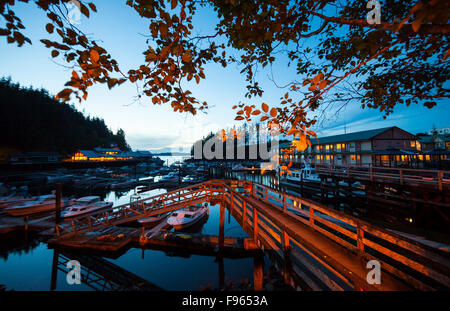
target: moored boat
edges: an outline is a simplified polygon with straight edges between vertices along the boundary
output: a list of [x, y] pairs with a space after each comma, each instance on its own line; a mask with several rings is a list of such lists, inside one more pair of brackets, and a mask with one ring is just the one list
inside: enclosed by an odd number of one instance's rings
[[11, 205], [5, 208], [4, 211], [10, 215], [15, 216], [23, 216], [42, 212], [46, 212], [50, 211], [55, 210], [56, 206], [56, 200], [55, 195], [43, 195], [29, 201], [21, 202], [17, 204]]
[[138, 219], [138, 223], [142, 225], [142, 226], [149, 227], [153, 226], [159, 223], [166, 218], [167, 218], [168, 214], [167, 213], [164, 213], [152, 216], [151, 216], [144, 218]]
[[177, 211], [173, 212], [168, 218], [167, 223], [172, 226], [176, 230], [184, 229], [191, 226], [198, 222], [205, 216], [208, 214], [208, 204], [200, 205], [196, 205]]
[[104, 209], [112, 207], [113, 203], [109, 202], [101, 201], [99, 196], [86, 196], [88, 197], [83, 197], [72, 201], [72, 205], [66, 208], [61, 214], [61, 218], [66, 218], [78, 216], [86, 214]]

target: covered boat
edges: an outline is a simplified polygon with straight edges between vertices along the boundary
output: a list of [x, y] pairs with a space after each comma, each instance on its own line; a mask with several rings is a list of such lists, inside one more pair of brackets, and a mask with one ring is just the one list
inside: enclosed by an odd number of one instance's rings
[[189, 227], [199, 222], [203, 217], [207, 215], [209, 210], [208, 208], [208, 204], [200, 205], [196, 205], [177, 211], [173, 212], [168, 218], [167, 223], [172, 226], [176, 230], [178, 230]]
[[68, 207], [61, 213], [61, 217], [64, 218], [72, 217], [82, 215], [93, 212], [112, 207], [113, 203], [109, 202], [101, 201], [99, 196], [86, 196], [72, 201], [72, 206]]
[[4, 211], [10, 215], [15, 216], [24, 216], [26, 215], [55, 210], [56, 206], [56, 200], [55, 195], [44, 195], [36, 198], [30, 201], [21, 202], [17, 204], [12, 205], [5, 208]]

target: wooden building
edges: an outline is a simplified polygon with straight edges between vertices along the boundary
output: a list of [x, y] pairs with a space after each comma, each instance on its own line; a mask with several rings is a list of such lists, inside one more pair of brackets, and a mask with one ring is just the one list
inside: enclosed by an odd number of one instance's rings
[[367, 166], [417, 166], [423, 159], [421, 152], [421, 146], [418, 141], [418, 137], [395, 126], [345, 134], [316, 138], [311, 138], [311, 146], [303, 152], [296, 153], [285, 161], [291, 161], [298, 163], [304, 160], [312, 164], [330, 164], [340, 166], [352, 165]]

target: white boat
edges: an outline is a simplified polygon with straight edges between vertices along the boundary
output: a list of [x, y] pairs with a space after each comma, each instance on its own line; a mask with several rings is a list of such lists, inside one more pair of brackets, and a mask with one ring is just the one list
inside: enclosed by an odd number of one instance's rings
[[[45, 195], [37, 197], [33, 200], [19, 203], [5, 208], [4, 211], [10, 215], [15, 216], [22, 216], [37, 213], [50, 211], [55, 210], [56, 206], [56, 200], [55, 195]], [[61, 200], [62, 205], [64, 200]]]
[[179, 176], [178, 177], [178, 172], [170, 172], [169, 174], [162, 177], [161, 177], [160, 181], [163, 182], [178, 182]]
[[19, 204], [38, 199], [35, 197], [18, 196], [15, 195], [13, 196], [4, 197], [0, 198], [0, 208], [6, 207], [15, 204]]
[[286, 179], [288, 181], [299, 182], [303, 181], [308, 182], [320, 182], [321, 180], [318, 174], [315, 173], [315, 169], [311, 167], [308, 163], [302, 163], [302, 166], [300, 170], [290, 170], [291, 174], [287, 174]]
[[163, 213], [157, 215], [146, 217], [147, 218], [138, 219], [138, 221], [141, 225], [146, 226], [152, 226], [157, 224], [167, 217], [167, 213]]
[[196, 205], [177, 211], [173, 212], [168, 218], [167, 223], [172, 226], [176, 230], [178, 230], [189, 227], [199, 222], [202, 218], [208, 214], [208, 204], [200, 205]]
[[109, 202], [101, 201], [99, 196], [86, 196], [72, 201], [72, 205], [61, 212], [61, 218], [67, 218], [82, 215], [111, 207], [112, 207], [113, 203]]

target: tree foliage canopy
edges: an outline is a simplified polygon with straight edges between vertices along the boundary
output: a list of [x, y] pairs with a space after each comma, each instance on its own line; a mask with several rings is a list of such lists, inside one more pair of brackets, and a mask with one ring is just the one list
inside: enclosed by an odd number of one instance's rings
[[[149, 21], [148, 44], [140, 67], [124, 72], [108, 52], [67, 20], [67, 0], [40, 0], [35, 3], [48, 13], [49, 22], [45, 27], [50, 34], [56, 32], [61, 38], [58, 42], [45, 39], [40, 40], [51, 50], [52, 57], [61, 57], [73, 67], [72, 77], [57, 97], [68, 101], [72, 93], [80, 100], [87, 97], [89, 87], [96, 83], [104, 83], [110, 88], [128, 81], [142, 83], [142, 96], [148, 96], [154, 104], [170, 104], [174, 111], [194, 113], [207, 109], [208, 105], [185, 88], [186, 80], [199, 82], [206, 77], [205, 64], [214, 63], [224, 67], [231, 63], [237, 63], [246, 77], [248, 98], [262, 96], [263, 90], [258, 82], [257, 68], [270, 66], [283, 54], [288, 57], [290, 66], [295, 66], [297, 74], [286, 86], [279, 103], [262, 104], [261, 108], [242, 104], [237, 107], [237, 120], [250, 120], [260, 115], [260, 121], [267, 121], [269, 126], [277, 125], [282, 133], [294, 134], [301, 141], [297, 145], [300, 149], [306, 147], [305, 137], [315, 134], [306, 129], [317, 121], [307, 118], [307, 112], [326, 107], [330, 103], [346, 103], [355, 99], [364, 107], [379, 109], [385, 115], [391, 114], [397, 104], [423, 104], [431, 109], [440, 100], [449, 98], [449, 90], [445, 85], [449, 76], [449, 2], [440, 0], [423, 0], [419, 1], [389, 0], [381, 1], [381, 23], [369, 23], [367, 1], [355, 0], [340, 1], [336, 0], [196, 0], [126, 0], [126, 4]], [[0, 30], [0, 35], [6, 36], [9, 43], [20, 45], [32, 42], [22, 34], [24, 26], [13, 10], [16, 0], [0, 0], [0, 10], [4, 24]], [[192, 18], [201, 7], [209, 7], [218, 15], [215, 33], [205, 34], [193, 27]], [[97, 9], [93, 2], [77, 1], [80, 5], [80, 12], [89, 18]], [[237, 51], [237, 56], [230, 55], [230, 51]]]
[[120, 128], [115, 135], [106, 125], [103, 119], [87, 117], [70, 105], [56, 101], [44, 90], [40, 89], [24, 88], [8, 79], [1, 78], [0, 83], [0, 115], [5, 116], [0, 124], [0, 139], [2, 146], [16, 148], [22, 151], [54, 151], [68, 154], [80, 149], [90, 149], [100, 146], [108, 147], [112, 144], [116, 144], [121, 150], [130, 150], [125, 138], [125, 132]]

